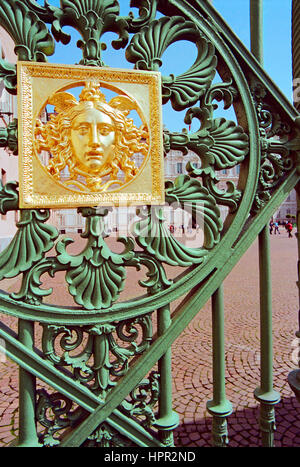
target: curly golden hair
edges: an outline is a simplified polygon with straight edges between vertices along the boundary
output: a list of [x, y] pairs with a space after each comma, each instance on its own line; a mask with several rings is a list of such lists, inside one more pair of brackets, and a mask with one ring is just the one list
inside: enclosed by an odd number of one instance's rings
[[36, 126], [35, 137], [37, 152], [48, 151], [51, 155], [47, 170], [55, 179], [60, 180], [61, 171], [68, 166], [71, 181], [76, 180], [78, 173], [70, 139], [72, 123], [76, 117], [89, 109], [94, 108], [109, 116], [113, 123], [115, 135], [115, 150], [112, 157], [98, 175], [85, 174], [87, 191], [101, 191], [102, 175], [109, 175], [109, 185], [116, 182], [119, 170], [123, 171], [125, 178], [124, 182], [117, 182], [121, 184], [126, 183], [136, 175], [138, 170], [132, 158], [133, 154], [140, 153], [146, 156], [149, 149], [149, 135], [147, 125], [141, 125], [140, 129], [135, 126], [133, 120], [127, 117], [131, 110], [137, 108], [135, 101], [127, 96], [116, 96], [107, 104], [104, 95], [100, 90], [98, 83], [89, 82], [85, 85], [78, 102], [72, 94], [64, 92], [57, 92], [47, 102], [55, 106], [55, 114], [51, 115], [50, 120], [44, 124], [38, 119]]

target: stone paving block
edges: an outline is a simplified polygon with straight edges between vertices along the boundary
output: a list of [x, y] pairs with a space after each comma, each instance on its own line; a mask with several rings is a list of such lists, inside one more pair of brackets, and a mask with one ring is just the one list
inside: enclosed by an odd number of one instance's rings
[[12, 432], [11, 431], [11, 426], [1, 426], [0, 429], [0, 436], [3, 437], [4, 435], [4, 434]]

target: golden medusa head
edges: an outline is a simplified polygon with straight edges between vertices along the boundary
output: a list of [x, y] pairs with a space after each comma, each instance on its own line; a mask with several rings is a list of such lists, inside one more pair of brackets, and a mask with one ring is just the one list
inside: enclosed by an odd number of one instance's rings
[[[147, 126], [142, 124], [140, 128], [135, 127], [132, 119], [127, 117], [132, 110], [137, 110], [137, 103], [128, 96], [120, 95], [113, 98], [107, 103], [104, 95], [100, 90], [99, 83], [87, 82], [79, 97], [79, 101], [71, 94], [67, 92], [58, 92], [49, 98], [47, 103], [55, 106], [55, 113], [51, 115], [50, 120], [44, 124], [39, 120], [37, 121], [35, 139], [38, 153], [44, 150], [51, 154], [47, 169], [54, 178], [67, 186], [78, 188], [82, 191], [100, 192], [105, 191], [112, 185], [120, 186], [128, 182], [136, 176], [138, 169], [133, 159], [134, 154], [139, 153], [146, 157], [149, 149], [149, 136]], [[65, 171], [62, 177], [61, 171]]]

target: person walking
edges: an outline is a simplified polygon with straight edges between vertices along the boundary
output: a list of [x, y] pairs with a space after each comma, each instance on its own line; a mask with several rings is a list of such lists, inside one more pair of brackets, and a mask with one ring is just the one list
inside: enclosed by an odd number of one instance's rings
[[274, 233], [276, 236], [276, 233], [280, 234], [279, 227], [279, 226], [278, 222], [275, 222], [274, 225]]
[[293, 226], [291, 222], [290, 221], [286, 224], [286, 228], [288, 233], [288, 238], [292, 238], [293, 235], [292, 234]]
[[269, 225], [270, 235], [272, 235], [273, 229], [273, 225], [274, 225], [272, 221], [270, 221]]

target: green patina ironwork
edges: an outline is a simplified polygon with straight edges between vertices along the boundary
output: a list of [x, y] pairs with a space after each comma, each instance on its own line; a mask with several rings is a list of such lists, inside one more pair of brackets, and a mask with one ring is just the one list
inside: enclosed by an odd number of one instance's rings
[[[293, 61], [293, 78], [298, 81], [300, 74], [300, 4], [294, 0], [292, 8], [292, 37], [293, 53], [292, 57]], [[298, 183], [295, 188], [296, 189], [297, 203], [297, 230], [298, 254], [298, 279], [297, 283], [299, 296], [299, 307], [298, 314], [299, 328], [295, 334], [298, 339], [300, 336], [300, 238], [299, 234], [300, 230], [300, 184]], [[288, 381], [298, 400], [300, 400], [300, 371], [299, 368], [290, 373], [288, 377]], [[294, 97], [294, 105], [299, 111], [299, 101]], [[300, 356], [298, 351], [298, 365], [300, 368]]]
[[[299, 180], [300, 129], [298, 112], [276, 88], [253, 55], [249, 53], [206, 0], [132, 0], [129, 6], [138, 8], [138, 15], [121, 16], [118, 0], [61, 0], [59, 8], [46, 1], [43, 6], [32, 0], [4, 0], [0, 7], [0, 23], [15, 41], [15, 51], [20, 60], [46, 61], [54, 52], [55, 40], [67, 44], [71, 38], [63, 29], [69, 25], [82, 35], [77, 45], [82, 51], [81, 65], [104, 66], [102, 52], [108, 46], [101, 41], [107, 31], [118, 35], [111, 45], [116, 51], [123, 52], [130, 67], [141, 70], [160, 70], [167, 48], [178, 41], [188, 41], [195, 45], [197, 55], [194, 64], [177, 76], [162, 76], [162, 105], [170, 102], [174, 112], [185, 111], [184, 124], [198, 123], [199, 128], [194, 132], [164, 130], [164, 149], [166, 154], [174, 148], [185, 156], [191, 150], [198, 156], [199, 165], [188, 164], [187, 173], [165, 183], [166, 202], [191, 214], [193, 222], [202, 221], [205, 242], [197, 247], [189, 247], [169, 232], [161, 207], [141, 207], [131, 235], [118, 240], [124, 245], [121, 253], [113, 252], [108, 245], [104, 225], [109, 209], [90, 207], [77, 210], [86, 221], [84, 248], [76, 254], [68, 253], [72, 239], [60, 237], [58, 231], [47, 223], [49, 210], [20, 210], [16, 236], [0, 255], [0, 280], [21, 275], [20, 291], [11, 295], [0, 291], [0, 311], [19, 318], [19, 337], [1, 324], [0, 337], [6, 341], [6, 354], [20, 365], [20, 446], [173, 446], [172, 432], [180, 421], [172, 409], [171, 345], [211, 296], [213, 308], [213, 357], [214, 379], [213, 397], [207, 406], [213, 417], [213, 445], [224, 446], [228, 441], [226, 418], [233, 410], [225, 395], [224, 356], [224, 335], [222, 282], [247, 249], [264, 228], [270, 217]], [[261, 424], [263, 445], [273, 445], [275, 395], [269, 373], [273, 362], [266, 361], [266, 376], [255, 395], [262, 405]], [[47, 304], [47, 299], [54, 291], [42, 289], [42, 275], [52, 276], [62, 273], [74, 302], [74, 307]], [[0, 184], [0, 214], [18, 209], [18, 183]], [[128, 285], [131, 268], [140, 272], [140, 285], [147, 293], [124, 301], [119, 296]], [[16, 66], [0, 59], [0, 75], [8, 92], [16, 93]], [[0, 133], [0, 146], [17, 153], [17, 121]], [[240, 166], [239, 185], [229, 182], [226, 191], [218, 187], [220, 171]], [[34, 322], [42, 325], [42, 338], [39, 351], [34, 350], [33, 333]], [[35, 391], [35, 377], [46, 382], [55, 392]], [[228, 207], [228, 215], [223, 223], [219, 206]], [[182, 303], [171, 313], [170, 304], [182, 297]], [[262, 258], [265, 278], [267, 282], [268, 258]], [[182, 269], [177, 278], [169, 272], [174, 267]], [[261, 308], [270, 314], [268, 296]], [[36, 419], [42, 428], [37, 435], [35, 424]], [[259, 45], [252, 50], [259, 59]]]
[[0, 147], [8, 148], [15, 155], [19, 154], [18, 153], [18, 149], [17, 132], [17, 126], [18, 124], [17, 119], [13, 119], [13, 121], [9, 123], [6, 127], [0, 129]]
[[[269, 227], [267, 223], [259, 234], [258, 238], [259, 244], [260, 297], [260, 344], [261, 372], [260, 385], [254, 392], [254, 396], [260, 403], [260, 426], [262, 442], [263, 446], [274, 446], [274, 433], [276, 429], [275, 411], [274, 407], [280, 400], [280, 394], [274, 390], [273, 383], [273, 352], [272, 329], [272, 290]], [[253, 54], [262, 65], [263, 63], [263, 42], [262, 38], [263, 26], [263, 2], [261, 0], [251, 2], [250, 6], [251, 26], [251, 49]], [[273, 154], [270, 150], [268, 142], [262, 151], [262, 175], [260, 179], [261, 186], [267, 186], [268, 181], [272, 182], [276, 184], [278, 181], [278, 176], [274, 175], [274, 171], [269, 169], [265, 161], [269, 160], [275, 167], [284, 167], [278, 157], [281, 151], [277, 152], [275, 146]], [[259, 115], [260, 126], [263, 128], [265, 124], [265, 116]], [[260, 99], [257, 95], [257, 108], [259, 108]], [[261, 130], [261, 134], [265, 136], [264, 130]]]

